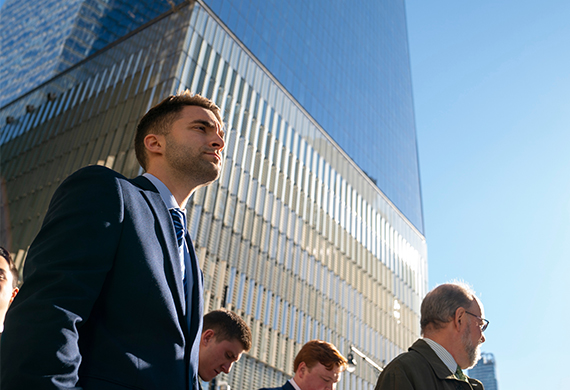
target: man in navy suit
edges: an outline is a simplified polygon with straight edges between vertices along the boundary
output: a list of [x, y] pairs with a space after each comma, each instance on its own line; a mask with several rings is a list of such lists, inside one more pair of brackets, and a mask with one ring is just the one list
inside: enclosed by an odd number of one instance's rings
[[341, 373], [347, 368], [347, 360], [340, 353], [333, 344], [319, 340], [312, 340], [305, 344], [298, 353], [294, 361], [294, 377], [288, 381], [281, 387], [270, 389], [259, 389], [262, 390], [334, 390], [341, 377]]
[[24, 283], [7, 314], [1, 352], [3, 389], [99, 389], [103, 390], [136, 389], [194, 390], [198, 388], [198, 351], [202, 329], [203, 305], [203, 278], [186, 225], [184, 206], [193, 192], [217, 179], [221, 170], [224, 135], [219, 107], [207, 99], [186, 92], [166, 99], [150, 110], [140, 121], [135, 138], [136, 156], [146, 173], [132, 180], [104, 167], [92, 166], [81, 169], [67, 178], [55, 192], [41, 229], [29, 250], [24, 270]]

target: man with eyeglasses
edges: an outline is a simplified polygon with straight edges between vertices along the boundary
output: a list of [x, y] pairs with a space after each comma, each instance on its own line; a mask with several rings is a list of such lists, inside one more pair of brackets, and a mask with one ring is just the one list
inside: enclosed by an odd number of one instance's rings
[[421, 306], [421, 332], [423, 337], [415, 342], [406, 353], [400, 355], [387, 365], [379, 377], [375, 390], [385, 390], [389, 389], [408, 390], [416, 389], [427, 390], [483, 390], [482, 383], [465, 375], [462, 370], [473, 367], [480, 358], [480, 346], [485, 340], [483, 333], [490, 322], [484, 318], [483, 306], [471, 288], [463, 283], [455, 282], [441, 285], [429, 292], [424, 299]]

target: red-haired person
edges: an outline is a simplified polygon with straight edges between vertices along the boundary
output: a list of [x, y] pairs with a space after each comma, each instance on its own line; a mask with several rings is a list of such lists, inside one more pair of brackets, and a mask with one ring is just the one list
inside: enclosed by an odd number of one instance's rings
[[334, 390], [341, 377], [342, 372], [347, 368], [347, 360], [340, 353], [333, 344], [319, 340], [312, 340], [305, 344], [298, 353], [294, 361], [294, 377], [288, 381], [281, 387], [270, 389], [259, 389], [262, 390]]

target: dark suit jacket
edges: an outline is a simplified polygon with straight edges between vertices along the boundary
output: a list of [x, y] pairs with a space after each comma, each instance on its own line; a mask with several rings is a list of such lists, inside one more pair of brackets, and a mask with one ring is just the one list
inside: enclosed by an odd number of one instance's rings
[[264, 388], [258, 390], [295, 390], [294, 388], [288, 380], [282, 387], [272, 388]]
[[41, 229], [29, 250], [24, 271], [24, 284], [9, 310], [6, 318], [1, 358], [6, 363], [2, 368], [2, 389], [154, 389], [185, 390], [198, 387], [198, 354], [203, 312], [203, 279], [190, 238], [186, 237], [191, 252], [193, 279], [191, 322], [187, 322], [181, 272], [174, 229], [170, 215], [159, 193], [147, 178], [140, 177], [130, 180], [107, 168], [92, 166], [78, 171], [65, 180], [54, 194]]
[[408, 352], [399, 355], [386, 366], [379, 377], [376, 385], [375, 390], [483, 390], [483, 384], [476, 379], [468, 378], [467, 382], [456, 379], [454, 375], [441, 360], [429, 345], [424, 340], [419, 339], [409, 348]]

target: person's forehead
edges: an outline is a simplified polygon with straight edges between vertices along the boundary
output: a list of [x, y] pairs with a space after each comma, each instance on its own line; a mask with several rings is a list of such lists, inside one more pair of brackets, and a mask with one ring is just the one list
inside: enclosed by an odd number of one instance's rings
[[8, 273], [10, 273], [10, 267], [7, 259], [2, 256], [0, 256], [0, 268]]
[[211, 121], [216, 125], [221, 128], [222, 124], [218, 120], [214, 112], [206, 108], [200, 106], [192, 105], [187, 105], [183, 107], [183, 108], [178, 119], [187, 121], [198, 120], [207, 120]]
[[317, 363], [313, 368], [311, 371], [313, 373], [320, 376], [334, 380], [334, 381], [338, 381], [341, 371], [340, 366], [334, 364], [330, 371], [323, 364], [319, 363]]
[[235, 357], [239, 357], [244, 350], [242, 343], [238, 340], [237, 339], [233, 339], [231, 340], [223, 340], [219, 342], [220, 346], [221, 346], [224, 352], [230, 352]]
[[471, 305], [469, 309], [469, 311], [473, 312], [473, 314], [475, 314], [481, 317], [484, 317], [484, 309], [483, 305], [479, 299], [475, 297], [475, 299]]

